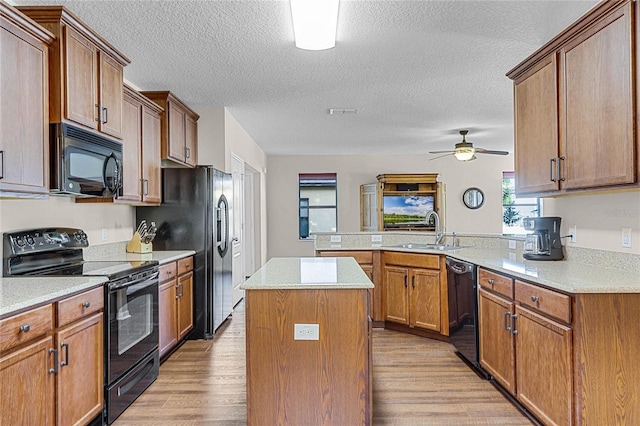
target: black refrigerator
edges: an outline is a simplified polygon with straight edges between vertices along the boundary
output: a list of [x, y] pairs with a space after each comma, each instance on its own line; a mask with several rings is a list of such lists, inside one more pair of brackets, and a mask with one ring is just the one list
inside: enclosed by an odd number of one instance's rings
[[232, 313], [232, 235], [231, 237], [233, 188], [231, 175], [207, 166], [199, 166], [195, 168], [166, 168], [162, 170], [162, 205], [155, 207], [137, 207], [136, 212], [136, 224], [144, 219], [149, 224], [154, 221], [158, 229], [153, 244], [153, 251], [195, 250], [194, 267], [194, 328], [187, 338], [192, 339], [212, 339], [215, 331]]

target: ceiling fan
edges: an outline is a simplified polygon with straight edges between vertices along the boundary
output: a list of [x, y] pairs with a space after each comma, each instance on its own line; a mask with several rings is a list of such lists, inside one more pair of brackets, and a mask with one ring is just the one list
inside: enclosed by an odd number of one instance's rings
[[455, 149], [451, 151], [430, 151], [431, 154], [446, 154], [430, 159], [432, 160], [450, 155], [454, 155], [457, 160], [465, 162], [475, 160], [476, 158], [475, 154], [509, 155], [510, 154], [506, 151], [489, 150], [481, 148], [474, 148], [472, 143], [466, 141], [465, 137], [468, 133], [468, 130], [460, 130], [459, 132], [462, 136], [462, 141], [456, 144], [455, 145]]

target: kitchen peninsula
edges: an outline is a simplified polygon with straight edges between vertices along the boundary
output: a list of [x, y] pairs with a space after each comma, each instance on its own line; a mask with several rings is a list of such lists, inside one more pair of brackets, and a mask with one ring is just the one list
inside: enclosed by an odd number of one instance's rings
[[371, 424], [372, 408], [372, 389], [369, 290], [374, 286], [353, 258], [272, 258], [240, 287], [245, 289], [247, 366], [247, 420], [249, 425], [268, 424]]

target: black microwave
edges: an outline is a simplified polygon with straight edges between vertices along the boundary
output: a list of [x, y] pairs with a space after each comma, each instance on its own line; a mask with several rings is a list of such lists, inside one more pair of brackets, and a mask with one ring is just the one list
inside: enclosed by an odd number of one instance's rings
[[122, 143], [65, 123], [50, 123], [51, 141], [50, 194], [69, 195], [79, 197], [110, 197], [117, 198], [122, 195]]

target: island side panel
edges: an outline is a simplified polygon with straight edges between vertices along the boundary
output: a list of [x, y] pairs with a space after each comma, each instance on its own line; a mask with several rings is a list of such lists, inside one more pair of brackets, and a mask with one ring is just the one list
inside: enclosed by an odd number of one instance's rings
[[576, 424], [617, 424], [640, 425], [640, 294], [623, 293], [625, 294], [576, 294], [575, 345], [575, 352]]
[[[307, 290], [247, 290], [245, 295], [246, 311], [247, 379], [247, 413], [248, 425], [302, 425], [306, 424], [323, 425], [345, 425], [370, 424], [370, 358], [369, 305], [367, 289], [311, 289]], [[319, 324], [319, 341], [294, 340], [294, 326], [296, 324]]]

